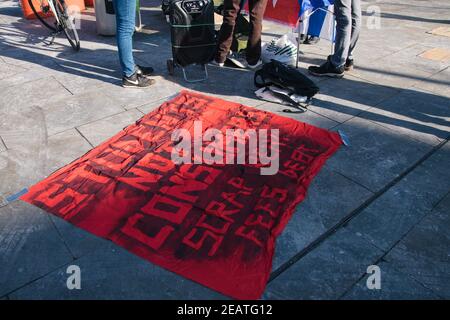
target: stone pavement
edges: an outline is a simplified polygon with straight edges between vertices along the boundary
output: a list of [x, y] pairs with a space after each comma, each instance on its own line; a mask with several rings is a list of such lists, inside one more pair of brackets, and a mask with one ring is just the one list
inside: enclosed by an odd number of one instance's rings
[[[342, 148], [329, 161], [313, 182], [307, 196], [278, 240], [272, 275], [263, 299], [450, 299], [450, 293], [450, 92], [449, 52], [450, 4], [444, 0], [419, 1], [415, 0], [367, 0], [363, 2], [364, 12], [363, 29], [356, 56], [357, 68], [343, 79], [317, 79], [321, 90], [309, 112], [302, 114], [282, 114], [323, 128], [345, 131], [352, 145]], [[171, 56], [169, 29], [160, 11], [158, 0], [141, 1], [145, 27], [135, 38], [135, 55], [139, 63], [155, 65], [157, 84], [148, 90], [128, 90], [120, 87], [115, 38], [96, 36], [93, 9], [84, 12], [81, 24], [82, 51], [74, 53], [64, 38], [59, 37], [52, 47], [41, 42], [48, 31], [37, 22], [23, 19], [16, 0], [4, 0], [0, 7], [0, 299], [211, 299], [224, 297], [217, 293], [147, 262], [108, 242], [87, 233], [37, 208], [18, 201], [7, 204], [6, 198], [42, 179], [58, 168], [72, 161], [137, 119], [184, 87], [277, 113], [284, 107], [254, 99], [253, 72], [210, 67], [209, 82], [186, 85], [179, 72], [174, 76], [168, 76], [164, 62]], [[302, 46], [301, 68], [324, 60], [331, 49], [328, 42], [322, 41], [316, 46]], [[80, 265], [82, 272], [82, 291], [66, 289], [66, 267], [72, 264]], [[366, 285], [367, 269], [372, 264], [381, 268], [381, 290], [369, 290]], [[264, 30], [265, 41], [290, 31], [287, 27], [266, 23]], [[381, 29], [371, 28], [370, 8], [375, 5], [381, 8]]]

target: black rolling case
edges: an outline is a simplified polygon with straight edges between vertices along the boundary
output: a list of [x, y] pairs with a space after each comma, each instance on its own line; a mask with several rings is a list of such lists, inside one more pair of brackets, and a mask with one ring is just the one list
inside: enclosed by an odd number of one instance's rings
[[[185, 80], [189, 82], [193, 82], [206, 80], [208, 76], [206, 65], [212, 60], [215, 50], [216, 44], [214, 18], [214, 5], [213, 0], [166, 0], [166, 6], [165, 10], [169, 17], [169, 22], [171, 26], [171, 30], [172, 52], [173, 58], [167, 61], [168, 72], [173, 75], [175, 66], [181, 66]], [[202, 66], [205, 74], [204, 78], [192, 80], [187, 78], [185, 67], [192, 64], [197, 64]]]

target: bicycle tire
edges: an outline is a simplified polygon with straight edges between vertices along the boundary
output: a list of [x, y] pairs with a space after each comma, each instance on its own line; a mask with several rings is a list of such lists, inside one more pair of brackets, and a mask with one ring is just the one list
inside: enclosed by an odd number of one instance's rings
[[76, 29], [72, 21], [69, 17], [67, 9], [67, 5], [66, 5], [64, 0], [54, 0], [55, 4], [56, 13], [60, 22], [61, 28], [73, 49], [76, 51], [80, 51], [80, 42], [78, 34]]
[[39, 15], [33, 4], [33, 2], [32, 0], [28, 0], [28, 2], [34, 14], [43, 25], [52, 31], [55, 32], [57, 31], [56, 27], [54, 27], [47, 23], [44, 18]]

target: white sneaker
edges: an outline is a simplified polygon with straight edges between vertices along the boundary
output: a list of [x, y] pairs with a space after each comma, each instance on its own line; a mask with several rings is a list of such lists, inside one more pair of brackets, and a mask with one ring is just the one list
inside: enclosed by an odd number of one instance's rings
[[254, 70], [258, 68], [262, 65], [262, 61], [260, 60], [258, 60], [256, 64], [252, 65], [248, 63], [248, 68]]
[[234, 65], [240, 68], [245, 69], [247, 68], [248, 64], [244, 54], [240, 53], [234, 53], [230, 51], [230, 52], [227, 57]]
[[224, 63], [221, 63], [217, 62], [215, 59], [211, 61], [210, 64], [211, 65], [218, 67], [224, 67]]

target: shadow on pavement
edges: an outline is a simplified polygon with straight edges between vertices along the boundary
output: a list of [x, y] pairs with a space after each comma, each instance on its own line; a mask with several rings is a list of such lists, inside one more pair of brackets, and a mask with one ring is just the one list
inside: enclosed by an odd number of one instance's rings
[[[43, 38], [48, 35], [48, 30], [36, 22], [31, 22], [25, 19], [9, 24], [0, 23], [0, 37], [3, 47], [0, 56], [13, 59], [26, 61], [65, 73], [103, 81], [109, 83], [119, 83], [120, 75], [114, 37], [103, 37], [96, 34], [92, 13], [88, 11], [82, 22], [81, 40], [86, 44], [79, 53], [73, 52], [64, 38], [58, 38], [55, 46], [47, 46], [42, 43]], [[402, 127], [424, 133], [433, 134], [443, 139], [448, 137], [449, 132], [432, 126], [436, 125], [449, 127], [450, 123], [447, 119], [449, 115], [448, 108], [439, 108], [440, 103], [444, 106], [450, 104], [450, 99], [422, 91], [385, 86], [360, 80], [354, 77], [348, 77], [340, 80], [330, 79], [320, 83], [319, 87], [326, 86], [325, 94], [343, 101], [349, 101], [367, 105], [382, 111], [390, 112], [399, 117], [392, 117], [387, 114], [376, 113], [371, 110], [360, 110], [341, 103], [326, 101], [325, 107], [330, 110], [354, 116], [364, 112], [364, 118], [378, 122]], [[230, 96], [255, 99], [253, 80], [254, 73], [247, 70], [209, 67], [210, 80], [202, 83], [189, 84], [183, 81], [180, 69], [175, 76], [170, 76], [165, 69], [166, 60], [171, 57], [170, 31], [162, 15], [158, 10], [159, 1], [154, 0], [150, 3], [158, 3], [155, 7], [145, 7], [143, 12], [151, 12], [143, 17], [145, 26], [142, 32], [135, 35], [136, 60], [155, 66], [156, 72], [166, 80], [201, 92], [227, 97]], [[390, 104], [384, 104], [380, 101], [370, 101], [371, 92], [377, 92], [388, 88], [393, 89], [395, 94], [399, 93], [417, 104], [400, 107]], [[394, 73], [359, 65], [359, 68], [389, 76]], [[362, 89], [367, 95], [349, 94], [349, 88]], [[430, 80], [417, 77], [418, 80], [427, 81], [443, 84], [450, 84], [448, 81]], [[303, 57], [301, 61], [316, 64], [319, 59]], [[98, 48], [90, 48], [89, 42], [94, 42]], [[398, 72], [395, 76], [412, 77]], [[17, 14], [18, 8], [6, 11]], [[195, 66], [191, 66], [188, 71], [193, 73]], [[427, 108], [427, 101], [434, 106]], [[314, 104], [321, 104], [320, 98]]]

